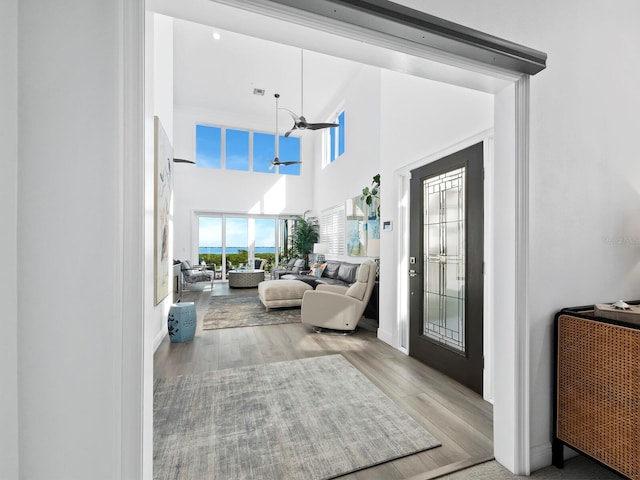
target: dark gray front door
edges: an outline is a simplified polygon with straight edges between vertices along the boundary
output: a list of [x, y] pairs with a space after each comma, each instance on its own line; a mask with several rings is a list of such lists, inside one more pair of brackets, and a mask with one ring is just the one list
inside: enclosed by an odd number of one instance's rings
[[480, 143], [412, 171], [410, 189], [410, 321], [409, 354], [444, 373], [477, 392], [482, 393], [483, 369], [483, 145]]

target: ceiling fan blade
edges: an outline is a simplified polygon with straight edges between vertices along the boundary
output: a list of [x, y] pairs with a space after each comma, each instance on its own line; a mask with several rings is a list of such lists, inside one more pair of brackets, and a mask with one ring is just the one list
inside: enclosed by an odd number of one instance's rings
[[297, 127], [294, 123], [294, 125], [290, 130], [285, 133], [284, 137], [289, 137], [292, 132], [297, 129]]
[[279, 165], [283, 165], [286, 166], [296, 164], [300, 164], [303, 162], [299, 161], [286, 161], [284, 162], [279, 162]]
[[312, 130], [317, 130], [327, 128], [334, 128], [339, 126], [339, 124], [331, 123], [308, 123], [306, 126], [307, 129]]
[[301, 120], [304, 121], [304, 117], [301, 117], [296, 114], [292, 111], [288, 109], [281, 107], [278, 108], [287, 112], [288, 112], [296, 124], [300, 122]]

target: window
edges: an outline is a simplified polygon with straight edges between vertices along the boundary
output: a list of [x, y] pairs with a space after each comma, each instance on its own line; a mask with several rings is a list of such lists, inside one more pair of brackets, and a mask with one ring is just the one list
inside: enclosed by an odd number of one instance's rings
[[327, 209], [321, 212], [320, 231], [320, 241], [328, 244], [329, 248], [327, 253], [331, 255], [344, 255], [345, 251], [345, 206], [343, 204]]
[[324, 140], [325, 142], [325, 157], [324, 166], [325, 166], [334, 161], [345, 152], [345, 112], [341, 111], [337, 116], [333, 122], [338, 123], [338, 127], [327, 129]]
[[[199, 212], [196, 214], [197, 242], [198, 262], [203, 260], [208, 264], [214, 264], [218, 267], [223, 267], [225, 272], [228, 266], [235, 267], [242, 264], [246, 264], [252, 259], [262, 259], [267, 261], [269, 265], [276, 265], [277, 251], [282, 255], [283, 240], [278, 227], [288, 220], [283, 218], [254, 215], [241, 216], [232, 214]], [[283, 245], [288, 245], [286, 240]]]
[[273, 134], [256, 133], [253, 134], [253, 172], [270, 173], [275, 173], [275, 169], [270, 169], [271, 163], [275, 155], [275, 148], [274, 144], [275, 140]]
[[222, 130], [218, 127], [207, 126], [203, 125], [196, 125], [196, 165], [199, 167], [221, 169], [221, 134]]
[[[281, 136], [279, 140], [279, 157], [282, 162], [291, 161], [300, 161], [301, 156], [300, 149], [300, 137], [285, 137]], [[294, 164], [292, 165], [283, 165], [279, 166], [279, 173], [290, 175], [300, 175], [300, 164]]]
[[225, 144], [225, 169], [232, 170], [249, 171], [249, 132], [240, 130], [226, 129], [225, 134], [226, 143]]
[[[274, 134], [206, 125], [196, 125], [196, 163], [198, 167], [273, 174], [277, 172], [288, 175], [300, 175], [300, 163], [271, 169], [271, 162], [275, 156], [275, 138]], [[289, 137], [279, 136], [279, 156], [281, 161], [301, 161], [301, 141], [299, 137]]]

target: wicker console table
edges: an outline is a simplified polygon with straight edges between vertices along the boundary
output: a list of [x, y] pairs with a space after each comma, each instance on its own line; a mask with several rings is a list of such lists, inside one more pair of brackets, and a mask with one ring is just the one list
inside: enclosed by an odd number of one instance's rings
[[608, 468], [628, 478], [640, 480], [640, 325], [593, 316], [593, 307], [576, 307], [558, 312], [555, 317], [555, 344], [553, 444], [552, 451], [553, 464], [561, 468], [563, 464], [563, 446], [567, 446], [593, 459]]
[[236, 288], [247, 288], [256, 287], [261, 282], [265, 280], [265, 274], [264, 270], [231, 270], [228, 275], [229, 287]]

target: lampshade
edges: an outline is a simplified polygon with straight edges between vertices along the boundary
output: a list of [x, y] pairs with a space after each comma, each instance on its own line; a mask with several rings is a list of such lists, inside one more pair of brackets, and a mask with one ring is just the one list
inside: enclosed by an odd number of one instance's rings
[[326, 242], [321, 242], [317, 243], [314, 243], [313, 252], [313, 253], [320, 254], [324, 254], [328, 253], [329, 248], [329, 244]]
[[380, 255], [380, 239], [370, 239], [368, 240], [367, 249], [367, 256], [372, 257], [378, 258]]

